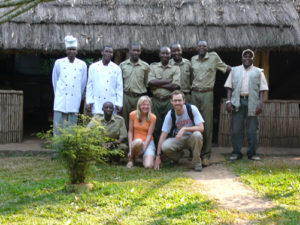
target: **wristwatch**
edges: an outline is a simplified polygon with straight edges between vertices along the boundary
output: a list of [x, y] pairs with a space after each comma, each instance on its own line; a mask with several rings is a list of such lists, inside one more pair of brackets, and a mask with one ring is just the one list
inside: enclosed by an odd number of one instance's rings
[[157, 153], [156, 156], [160, 156], [162, 155]]
[[231, 100], [228, 100], [225, 102], [226, 104], [231, 103]]

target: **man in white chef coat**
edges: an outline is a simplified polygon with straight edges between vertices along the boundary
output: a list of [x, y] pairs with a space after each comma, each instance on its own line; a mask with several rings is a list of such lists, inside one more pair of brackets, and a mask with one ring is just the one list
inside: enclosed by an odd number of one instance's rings
[[88, 112], [92, 111], [93, 115], [103, 116], [103, 104], [108, 101], [113, 103], [115, 106], [115, 111], [120, 114], [122, 112], [123, 100], [123, 81], [121, 69], [118, 65], [111, 61], [113, 54], [113, 47], [108, 45], [103, 47], [102, 54], [102, 60], [94, 63], [89, 67], [89, 73], [87, 86], [86, 93], [86, 108]]
[[56, 60], [53, 70], [52, 75], [52, 81], [54, 92], [54, 112], [53, 131], [54, 135], [59, 135], [59, 128], [64, 128], [73, 125], [77, 123], [77, 115], [79, 111], [80, 106], [87, 80], [87, 67], [85, 62], [77, 58], [76, 59], [78, 43], [77, 39], [72, 36], [65, 36], [65, 44], [67, 57]]

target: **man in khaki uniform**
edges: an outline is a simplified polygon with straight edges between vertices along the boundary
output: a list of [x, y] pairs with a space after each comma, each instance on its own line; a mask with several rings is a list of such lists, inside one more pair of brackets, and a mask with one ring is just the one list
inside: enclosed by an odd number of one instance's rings
[[179, 66], [181, 75], [180, 78], [180, 83], [181, 91], [184, 93], [186, 102], [189, 103], [191, 102], [191, 86], [193, 78], [192, 77], [192, 68], [191, 64], [189, 60], [182, 57], [182, 48], [180, 44], [178, 43], [172, 44], [171, 51], [172, 59], [170, 60], [170, 64]]
[[107, 147], [111, 149], [118, 148], [119, 148], [124, 151], [124, 152], [128, 150], [128, 147], [126, 143], [127, 136], [127, 132], [125, 124], [123, 117], [119, 116], [120, 115], [113, 114], [114, 110], [114, 106], [113, 103], [109, 102], [105, 102], [103, 105], [102, 109], [104, 113], [104, 116], [98, 115], [100, 114], [95, 115], [87, 127], [92, 128], [96, 126], [97, 126], [97, 124], [101, 125], [106, 128], [105, 129], [106, 133], [109, 138], [115, 139], [116, 140], [107, 143]]
[[152, 63], [150, 66], [149, 80], [148, 84], [151, 89], [153, 94], [152, 103], [152, 112], [157, 116], [156, 124], [154, 132], [154, 140], [156, 145], [157, 145], [161, 131], [162, 124], [165, 116], [167, 114], [168, 110], [172, 108], [172, 105], [170, 101], [170, 96], [173, 91], [180, 88], [180, 71], [179, 67], [169, 64], [169, 61], [171, 57], [171, 51], [169, 47], [164, 46], [160, 50], [159, 56], [161, 61], [156, 63]]
[[192, 57], [191, 61], [193, 72], [192, 92], [191, 96], [191, 100], [192, 104], [196, 105], [204, 119], [205, 123], [204, 122], [203, 148], [201, 153], [202, 163], [203, 166], [208, 166], [211, 153], [212, 142], [213, 124], [213, 105], [214, 101], [213, 90], [215, 82], [216, 73], [217, 69], [223, 73], [230, 73], [231, 67], [227, 66], [220, 58], [216, 52], [208, 52], [207, 44], [206, 41], [199, 41], [197, 48], [198, 55]]
[[147, 86], [149, 70], [150, 70], [148, 63], [145, 62], [139, 58], [141, 54], [141, 48], [140, 44], [136, 43], [132, 43], [129, 50], [130, 58], [121, 63], [120, 66], [122, 71], [123, 77], [124, 92], [123, 99], [123, 118], [125, 119], [125, 123], [128, 130], [129, 118], [129, 114], [136, 109], [138, 99], [143, 95], [147, 95], [147, 90], [146, 86]]

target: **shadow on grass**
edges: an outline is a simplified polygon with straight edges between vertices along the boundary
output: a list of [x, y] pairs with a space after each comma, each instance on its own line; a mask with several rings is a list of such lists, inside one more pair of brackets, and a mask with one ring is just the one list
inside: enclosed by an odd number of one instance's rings
[[5, 201], [1, 201], [0, 204], [0, 215], [9, 215], [26, 208], [33, 206], [39, 206], [51, 204], [56, 204], [60, 201], [65, 201], [69, 198], [66, 198], [65, 194], [66, 194], [64, 186], [61, 186], [53, 190], [49, 189], [46, 193], [41, 194], [41, 193], [35, 195], [35, 193], [39, 192], [40, 188], [40, 184], [35, 188], [33, 188], [26, 194], [20, 192], [14, 193], [10, 196], [12, 198], [10, 198]]
[[[133, 198], [129, 207], [126, 207], [126, 208], [123, 212], [118, 214], [117, 216], [115, 215], [117, 218], [121, 218], [126, 215], [131, 213], [134, 209], [144, 204], [143, 201], [147, 199], [150, 196], [154, 194], [161, 188], [171, 182], [174, 179], [170, 179], [166, 180], [163, 180], [159, 182], [157, 182], [148, 187], [144, 193], [137, 198]], [[108, 225], [111, 222], [115, 222], [115, 219], [112, 220], [114, 221], [108, 221]], [[177, 176], [176, 178], [178, 178]], [[149, 177], [148, 179], [150, 179]]]
[[[30, 170], [30, 176], [26, 173], [19, 173], [20, 169], [16, 170], [16, 177], [12, 180], [6, 177], [6, 182], [0, 183], [0, 188], [1, 194], [4, 198], [0, 203], [0, 209], [1, 215], [5, 215], [9, 216], [15, 214], [16, 212], [21, 213], [29, 208], [44, 206], [53, 212], [57, 212], [55, 206], [68, 207], [74, 200], [75, 194], [70, 194], [65, 191], [65, 185], [67, 181], [65, 172], [57, 174], [46, 175], [45, 165], [50, 170], [58, 169], [59, 161], [51, 161], [51, 167], [41, 163], [40, 167], [33, 171]], [[187, 177], [180, 173], [184, 170], [183, 169], [169, 168], [164, 168], [160, 171], [148, 170], [141, 168], [135, 168], [131, 170], [121, 166], [105, 166], [101, 165], [94, 168], [92, 172], [90, 182], [94, 183], [96, 187], [94, 191], [91, 191], [86, 195], [91, 196], [101, 194], [106, 195], [117, 194], [118, 190], [124, 190], [116, 188], [116, 192], [112, 192], [114, 184], [117, 187], [119, 183], [131, 181], [148, 180], [151, 184], [145, 189], [141, 195], [135, 196], [131, 200], [130, 206], [121, 212], [121, 216], [129, 213], [137, 207], [144, 204], [144, 200], [157, 192], [157, 190], [161, 188], [176, 179], [182, 177]], [[33, 182], [35, 176], [42, 178], [39, 181]], [[100, 186], [104, 183], [106, 188]], [[63, 216], [64, 212], [60, 215]], [[1, 176], [5, 174], [0, 174]]]
[[276, 194], [266, 193], [265, 197], [272, 199], [276, 199], [287, 198], [292, 197], [298, 193], [298, 191], [296, 190], [292, 190], [294, 191], [288, 191], [285, 193], [284, 194], [282, 193], [281, 192]]
[[182, 204], [176, 207], [161, 210], [152, 215], [153, 218], [159, 218], [154, 220], [151, 224], [165, 224], [169, 222], [165, 220], [168, 219], [179, 219], [183, 217], [185, 215], [191, 213], [194, 215], [201, 211], [203, 214], [203, 212], [214, 208], [213, 203], [213, 202], [208, 200], [204, 200], [204, 201], [192, 203]]
[[276, 207], [266, 212], [267, 216], [261, 219], [259, 219], [257, 220], [258, 224], [275, 224], [294, 225], [299, 225], [300, 217], [300, 212], [295, 210], [291, 210], [281, 207]]

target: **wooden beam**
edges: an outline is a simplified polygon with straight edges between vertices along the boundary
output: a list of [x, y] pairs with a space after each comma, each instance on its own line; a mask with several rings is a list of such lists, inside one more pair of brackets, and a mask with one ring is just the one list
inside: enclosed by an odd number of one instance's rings
[[[269, 73], [270, 69], [269, 62], [269, 51], [256, 51], [255, 54], [254, 62], [254, 66], [264, 69], [264, 73], [268, 83], [269, 85]], [[268, 100], [269, 96], [268, 92], [266, 92], [264, 96], [264, 100]]]
[[[262, 54], [262, 68], [264, 69], [264, 73], [267, 81], [269, 85], [269, 74], [270, 68], [269, 55], [269, 51], [263, 51]], [[269, 96], [269, 92], [266, 92], [264, 96], [264, 100], [268, 100]]]
[[259, 67], [261, 67], [261, 53], [263, 52], [259, 51], [257, 51], [255, 52], [254, 63], [253, 61], [254, 66]]
[[122, 52], [120, 51], [115, 51], [114, 54], [114, 62], [119, 65], [122, 61]]

